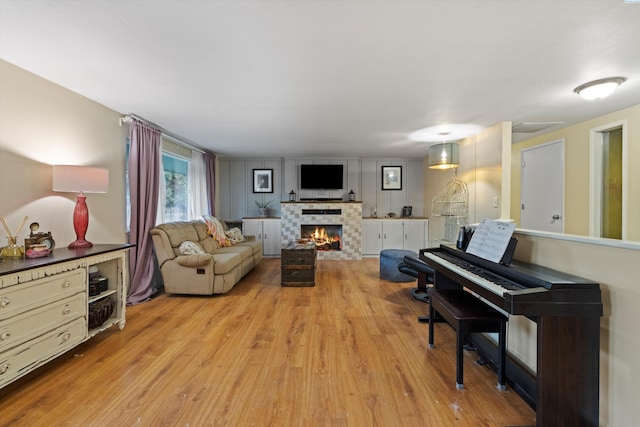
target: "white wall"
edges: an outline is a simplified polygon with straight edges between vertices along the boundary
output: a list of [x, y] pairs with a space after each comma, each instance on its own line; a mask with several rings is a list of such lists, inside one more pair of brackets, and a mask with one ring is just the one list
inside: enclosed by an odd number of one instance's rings
[[[0, 216], [4, 216], [13, 231], [26, 215], [30, 219], [19, 235], [20, 242], [29, 234], [28, 223], [39, 222], [41, 231], [51, 231], [58, 246], [65, 246], [75, 239], [72, 220], [76, 197], [75, 193], [57, 193], [52, 191], [52, 164], [66, 164], [104, 167], [109, 169], [109, 192], [105, 194], [87, 194], [87, 203], [90, 215], [87, 239], [95, 243], [126, 243], [125, 222], [125, 139], [129, 127], [119, 127], [120, 114], [86, 98], [0, 60]], [[5, 231], [0, 227], [1, 245], [5, 242]]]

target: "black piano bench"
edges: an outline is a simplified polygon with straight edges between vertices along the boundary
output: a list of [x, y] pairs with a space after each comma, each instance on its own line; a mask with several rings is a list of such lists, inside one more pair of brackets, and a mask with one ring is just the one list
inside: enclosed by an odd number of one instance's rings
[[429, 348], [434, 348], [434, 322], [430, 320], [438, 313], [456, 330], [456, 387], [460, 390], [464, 389], [463, 380], [463, 348], [466, 335], [473, 332], [495, 332], [499, 333], [498, 342], [499, 351], [497, 366], [498, 380], [497, 389], [506, 390], [505, 378], [506, 334], [506, 327], [507, 317], [467, 291], [461, 290], [437, 290], [432, 288], [429, 293], [430, 298], [429, 331]]

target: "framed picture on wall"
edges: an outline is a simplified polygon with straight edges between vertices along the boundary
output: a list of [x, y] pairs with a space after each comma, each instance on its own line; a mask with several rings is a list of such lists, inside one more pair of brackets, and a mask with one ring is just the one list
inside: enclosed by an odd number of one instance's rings
[[273, 169], [253, 169], [253, 193], [273, 193]]
[[402, 166], [382, 166], [382, 190], [402, 190]]

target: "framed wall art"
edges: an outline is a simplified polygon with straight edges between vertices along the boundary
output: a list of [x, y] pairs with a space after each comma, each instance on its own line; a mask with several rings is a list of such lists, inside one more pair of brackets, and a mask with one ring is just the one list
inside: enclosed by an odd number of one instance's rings
[[253, 193], [273, 193], [273, 169], [253, 169]]
[[402, 166], [382, 166], [382, 190], [402, 190]]

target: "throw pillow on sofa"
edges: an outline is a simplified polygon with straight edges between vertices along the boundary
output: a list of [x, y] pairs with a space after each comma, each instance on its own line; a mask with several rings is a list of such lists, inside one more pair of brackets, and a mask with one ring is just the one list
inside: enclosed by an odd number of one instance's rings
[[232, 244], [236, 244], [245, 241], [245, 239], [241, 231], [238, 227], [233, 227], [225, 232], [226, 236], [230, 240]]
[[208, 232], [213, 238], [213, 239], [217, 241], [219, 245], [223, 247], [227, 247], [232, 245], [231, 241], [228, 239], [225, 233], [224, 227], [220, 221], [216, 218], [212, 216], [208, 215], [203, 215], [204, 222], [207, 226]]
[[185, 241], [179, 246], [179, 250], [182, 255], [201, 255], [206, 253], [203, 249], [198, 243], [190, 241]]

